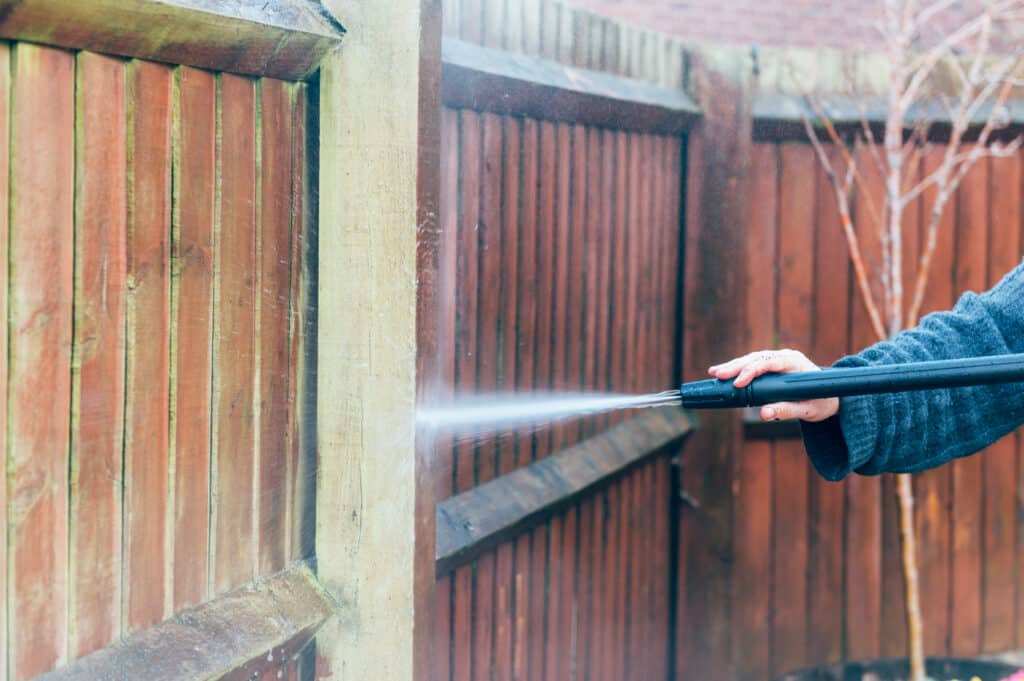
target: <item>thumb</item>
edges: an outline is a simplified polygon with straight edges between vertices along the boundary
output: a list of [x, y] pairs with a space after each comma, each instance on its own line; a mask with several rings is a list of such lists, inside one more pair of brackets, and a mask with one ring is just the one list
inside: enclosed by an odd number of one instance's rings
[[811, 419], [814, 415], [814, 410], [812, 405], [807, 402], [778, 402], [763, 406], [761, 409], [761, 417], [763, 421], [768, 421], [798, 419]]

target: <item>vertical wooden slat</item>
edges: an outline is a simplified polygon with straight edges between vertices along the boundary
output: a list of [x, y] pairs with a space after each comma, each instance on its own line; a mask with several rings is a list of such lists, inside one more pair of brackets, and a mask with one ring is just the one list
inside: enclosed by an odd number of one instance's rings
[[[982, 464], [983, 454], [958, 460], [952, 463], [953, 498], [952, 594], [951, 651], [954, 656], [977, 655], [981, 648], [983, 557], [983, 475]], [[987, 277], [987, 248], [989, 167], [986, 160], [982, 160], [965, 176], [958, 191], [956, 246], [955, 291], [984, 291]]]
[[[1018, 433], [1011, 433], [993, 445], [980, 457], [983, 470], [982, 500], [984, 524], [983, 586], [982, 652], [1010, 651], [1015, 645], [1015, 599], [1006, 597], [1015, 592], [1017, 519], [1016, 512], [1016, 494]], [[989, 204], [991, 213], [988, 223], [990, 227], [987, 286], [994, 285], [1020, 262], [1021, 240], [1021, 159], [1017, 156], [990, 159]]]
[[[444, 108], [442, 116], [441, 198], [440, 202], [442, 239], [441, 252], [442, 263], [441, 270], [445, 287], [446, 305], [443, 309], [443, 325], [447, 346], [443, 349], [444, 357], [443, 380], [448, 381], [443, 393], [448, 393], [454, 389], [455, 374], [456, 306], [456, 268], [458, 244], [459, 198], [459, 114], [453, 110]], [[454, 579], [449, 575], [439, 580], [435, 593], [435, 647], [434, 651], [435, 677], [440, 681], [451, 679], [451, 667]], [[440, 482], [437, 497], [442, 499], [452, 495], [454, 449], [447, 437], [436, 444], [441, 469], [437, 475]]]
[[[499, 356], [500, 282], [502, 278], [501, 255], [502, 130], [502, 120], [494, 114], [484, 114], [482, 124], [481, 205], [476, 231], [479, 242], [478, 343], [477, 352], [477, 391], [486, 394], [493, 394], [497, 387]], [[493, 660], [492, 639], [494, 620], [495, 556], [493, 552], [478, 558], [475, 577], [474, 678], [489, 677]], [[481, 484], [494, 478], [497, 472], [495, 438], [485, 436], [477, 447], [476, 484]]]
[[[878, 478], [853, 475], [847, 479], [847, 529], [845, 614], [846, 618], [847, 654], [852, 660], [878, 656], [881, 604], [881, 487]], [[883, 181], [868, 151], [863, 150], [857, 166], [864, 169], [864, 181], [860, 184], [854, 207], [857, 234], [865, 257], [873, 262], [882, 263], [878, 221], [882, 218], [878, 212], [884, 191]], [[854, 289], [851, 305], [851, 332], [853, 348], [859, 350], [870, 345], [878, 340], [871, 329], [859, 289]], [[873, 279], [873, 290], [877, 291], [881, 284]], [[871, 213], [871, 200], [877, 212]]]
[[169, 435], [170, 227], [172, 69], [161, 65], [138, 61], [130, 63], [130, 120], [129, 171], [130, 185], [128, 259], [126, 414], [125, 447], [125, 630], [131, 632], [161, 621], [170, 609], [164, 587], [171, 556], [167, 556], [167, 530], [169, 490]]
[[258, 389], [259, 429], [258, 476], [258, 526], [256, 530], [259, 574], [271, 574], [283, 568], [286, 562], [289, 522], [288, 480], [292, 476], [291, 461], [287, 454], [287, 424], [290, 387], [289, 382], [288, 321], [291, 280], [292, 150], [292, 127], [291, 94], [285, 82], [264, 78], [259, 85], [259, 227], [259, 318], [257, 322], [259, 365]]
[[[539, 254], [538, 235], [539, 130], [536, 121], [527, 118], [522, 125], [522, 206], [520, 218], [519, 299], [517, 314], [518, 339], [516, 385], [517, 390], [528, 392], [534, 387], [537, 336], [536, 332], [538, 287], [537, 268]], [[531, 657], [534, 651], [535, 629], [530, 610], [533, 581], [531, 572], [533, 543], [531, 534], [525, 533], [516, 539], [515, 562], [515, 626], [513, 638], [513, 678], [517, 680], [532, 678]], [[519, 467], [534, 459], [534, 437], [526, 430], [518, 440], [517, 454]]]
[[216, 136], [216, 77], [207, 72], [182, 66], [178, 76], [178, 148], [175, 153], [175, 184], [177, 196], [188, 199], [176, 201], [173, 252], [177, 282], [174, 316], [176, 329], [175, 448], [174, 610], [200, 603], [208, 593], [209, 493], [212, 329], [213, 325], [213, 229], [215, 212]]
[[[843, 650], [843, 559], [844, 485], [827, 481], [812, 472], [809, 504], [808, 591], [808, 659], [812, 664], [840, 662]], [[848, 346], [849, 272], [849, 257], [846, 249], [839, 241], [843, 236], [835, 197], [823, 166], [816, 164], [817, 209], [814, 251], [814, 277], [813, 330], [810, 358], [822, 366], [830, 364], [845, 354]], [[836, 149], [827, 150], [836, 163], [840, 157]]]
[[[477, 378], [478, 260], [478, 227], [481, 173], [480, 168], [480, 117], [477, 113], [463, 111], [460, 115], [460, 192], [458, 275], [456, 289], [458, 297], [457, 316], [456, 394], [466, 395], [475, 391]], [[462, 566], [454, 574], [454, 651], [452, 673], [455, 681], [472, 679], [473, 622], [472, 617], [472, 566]], [[462, 492], [474, 485], [474, 441], [459, 443], [456, 449], [454, 493]]]
[[[736, 569], [733, 653], [736, 660], [737, 681], [751, 681], [768, 677], [771, 670], [772, 557], [772, 513], [773, 499], [772, 442], [763, 440], [744, 441], [741, 453], [735, 460], [736, 470], [734, 474], [738, 491], [734, 497]], [[746, 268], [748, 296], [745, 313], [749, 337], [747, 343], [750, 348], [768, 348], [774, 345], [775, 321], [775, 278], [772, 270], [763, 266], [763, 254], [776, 254], [778, 203], [778, 160], [776, 146], [770, 143], [753, 145], [751, 160], [752, 175], [750, 224]]]
[[123, 61], [83, 52], [77, 57], [76, 192], [76, 272], [74, 361], [72, 367], [70, 530], [71, 597], [69, 615], [69, 654], [76, 658], [108, 645], [120, 635], [121, 585], [121, 472], [124, 417], [125, 299], [127, 228], [126, 219], [126, 145], [125, 69]]
[[309, 93], [305, 84], [293, 84], [292, 131], [292, 148], [291, 281], [289, 335], [289, 398], [291, 402], [289, 410], [288, 443], [291, 460], [290, 479], [291, 521], [289, 560], [312, 558], [314, 546], [316, 464], [314, 448], [308, 444], [313, 434], [305, 432], [303, 416], [309, 408], [306, 403], [311, 400], [306, 385], [310, 375], [305, 359], [315, 328], [309, 319], [313, 315], [310, 288], [315, 285], [315, 278], [307, 275], [311, 259], [309, 255], [313, 236], [310, 231], [310, 214], [316, 207], [316, 202], [310, 202], [307, 175], [310, 159], [307, 153], [307, 105]]
[[[950, 610], [951, 508], [951, 478], [952, 466], [943, 466], [915, 475], [915, 512], [919, 543], [919, 561], [924, 640], [926, 655], [949, 655]], [[956, 200], [954, 196], [943, 213], [937, 234], [938, 238], [922, 309], [924, 313], [949, 309], [954, 301], [953, 279]], [[945, 150], [940, 147], [925, 151], [922, 159], [923, 173], [929, 174], [937, 170]], [[936, 190], [932, 187], [923, 194], [923, 202], [926, 207], [933, 206]]]
[[13, 681], [31, 678], [64, 662], [67, 656], [68, 536], [67, 480], [72, 329], [73, 247], [74, 58], [70, 53], [21, 43], [13, 48], [11, 130], [10, 262], [17, 264], [10, 272], [8, 452], [8, 597], [9, 669]]
[[250, 580], [255, 574], [254, 501], [255, 447], [255, 339], [256, 329], [254, 272], [256, 267], [256, 168], [255, 89], [251, 80], [224, 74], [220, 82], [220, 104], [219, 233], [216, 245], [214, 396], [214, 455], [216, 467], [214, 529], [213, 589], [220, 593]]
[[[602, 194], [606, 172], [602, 167], [600, 130], [588, 127], [585, 131], [586, 145], [586, 166], [593, 170], [588, 176], [584, 201], [586, 206], [585, 221], [581, 230], [585, 244], [583, 250], [585, 278], [583, 284], [584, 308], [583, 351], [584, 365], [582, 369], [584, 391], [597, 391], [603, 388], [599, 381], [599, 365], [601, 361], [598, 355], [599, 336], [604, 332], [599, 326], [600, 310], [603, 302], [599, 286], [605, 284], [605, 280], [599, 279], [600, 273], [601, 253], [605, 199]], [[589, 437], [597, 431], [598, 419], [590, 418], [584, 420], [582, 433], [583, 437]]]
[[[0, 443], [4, 443], [3, 467], [0, 473], [0, 592], [3, 596], [0, 600], [0, 679], [7, 680], [9, 643], [7, 627], [9, 596], [7, 574], [8, 552], [8, 456], [6, 448], [8, 428], [8, 344], [9, 332], [5, 331], [0, 336], [0, 390]], [[0, 257], [0, 312], [0, 320], [8, 320], [8, 262], [10, 201], [8, 193], [10, 176], [9, 172], [11, 120], [11, 72], [10, 49], [7, 43], [1, 43], [0, 48], [0, 244], [4, 248]]]
[[[807, 563], [807, 504], [809, 468], [801, 442], [780, 440], [775, 443], [773, 457], [773, 572], [775, 579], [773, 596], [774, 628], [773, 674], [803, 667], [806, 661]], [[817, 162], [809, 145], [785, 142], [780, 147], [779, 215], [779, 277], [777, 307], [779, 345], [807, 352], [810, 345], [813, 272], [813, 235], [815, 211], [815, 171]]]
[[[506, 117], [502, 122], [503, 167], [500, 242], [501, 257], [500, 292], [501, 307], [500, 368], [501, 377], [500, 388], [501, 392], [512, 392], [516, 386], [518, 329], [517, 324], [519, 269], [519, 243], [520, 197], [521, 149], [520, 120]], [[499, 681], [511, 681], [513, 673], [514, 591], [513, 560], [517, 542], [507, 542], [497, 549], [496, 563], [494, 680]], [[498, 474], [503, 475], [512, 471], [519, 465], [515, 437], [510, 435], [498, 440]]]

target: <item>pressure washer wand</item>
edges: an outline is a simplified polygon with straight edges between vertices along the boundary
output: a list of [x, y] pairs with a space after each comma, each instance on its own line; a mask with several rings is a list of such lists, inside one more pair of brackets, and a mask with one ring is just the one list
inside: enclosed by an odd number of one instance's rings
[[685, 383], [680, 387], [683, 408], [729, 408], [764, 405], [776, 402], [957, 387], [1024, 382], [1024, 354], [1006, 355], [864, 367], [832, 368], [811, 372], [783, 374], [767, 374], [759, 377], [743, 388], [736, 388], [731, 380], [712, 379]]

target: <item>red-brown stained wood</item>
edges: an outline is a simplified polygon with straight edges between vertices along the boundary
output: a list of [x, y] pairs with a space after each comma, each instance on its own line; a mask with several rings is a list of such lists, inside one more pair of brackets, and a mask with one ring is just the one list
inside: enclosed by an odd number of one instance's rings
[[171, 126], [173, 70], [166, 66], [136, 61], [129, 66], [129, 118], [134, 145], [129, 148], [130, 199], [129, 204], [127, 331], [125, 459], [125, 613], [124, 630], [130, 633], [160, 621], [168, 614], [169, 606], [165, 584], [171, 567], [167, 541], [169, 502], [169, 420], [171, 200]]
[[[981, 651], [981, 639], [983, 596], [982, 588], [984, 535], [983, 508], [984, 480], [982, 460], [986, 452], [952, 462], [953, 497], [952, 518], [953, 523], [951, 653], [957, 656], [975, 655]], [[984, 159], [975, 165], [964, 178], [958, 191], [956, 244], [955, 289], [958, 293], [968, 290], [980, 292], [986, 288], [987, 264], [988, 196], [989, 166]]]
[[[308, 93], [305, 84], [292, 84], [292, 178], [291, 291], [289, 331], [289, 399], [288, 448], [292, 462], [290, 472], [291, 529], [289, 533], [289, 560], [297, 560], [311, 558], [314, 553], [316, 460], [304, 442], [308, 441], [302, 427], [302, 414], [308, 399], [305, 389], [305, 378], [309, 372], [299, 370], [305, 365], [306, 335], [312, 332], [312, 328], [306, 325], [308, 300], [307, 289], [314, 285], [306, 275], [308, 256], [307, 238], [309, 214], [316, 209], [316, 204], [311, 205], [307, 198], [307, 176], [309, 161], [306, 150]], [[450, 351], [445, 361], [445, 370], [451, 358]]]
[[[0, 43], [0, 244], [8, 245], [10, 205], [9, 196], [10, 129], [11, 77], [9, 45]], [[7, 468], [8, 452], [5, 444], [3, 451], [4, 471], [0, 479], [0, 528], [4, 528], [3, 535], [0, 539], [0, 586], [4, 591], [5, 596], [0, 608], [0, 678], [4, 678], [7, 673], [8, 647], [7, 617], [8, 607], [7, 585], [8, 527], [8, 510], [7, 495], [8, 481]], [[7, 332], [0, 335], [0, 385], [5, 386], [0, 392], [0, 442], [7, 443], [8, 412], [7, 395], [8, 361]], [[0, 320], [8, 320], [8, 286], [0, 286]], [[0, 281], [8, 282], [8, 259], [6, 249], [0, 257]]]
[[177, 292], [174, 323], [176, 327], [175, 446], [175, 496], [173, 606], [175, 610], [200, 603], [208, 593], [208, 554], [205, 548], [209, 533], [209, 496], [212, 320], [213, 312], [213, 230], [215, 213], [216, 133], [216, 77], [208, 72], [182, 67], [178, 74], [178, 147], [175, 158], [175, 184], [178, 196], [188, 198], [177, 203], [173, 256], [176, 262]]
[[[458, 244], [459, 168], [459, 117], [456, 111], [444, 108], [442, 116], [440, 227], [442, 231], [440, 251], [444, 306], [442, 310], [442, 337], [446, 345], [441, 350], [443, 361], [441, 372], [446, 386], [439, 391], [448, 398], [454, 388], [455, 370], [455, 312], [456, 261]], [[451, 659], [452, 602], [454, 585], [453, 577], [447, 576], [437, 581], [434, 603], [434, 678], [445, 680], [450, 679]], [[448, 439], [442, 439], [434, 445], [439, 461], [437, 499], [445, 499], [453, 493], [453, 463], [454, 449]]]
[[[472, 112], [462, 111], [460, 115], [460, 194], [458, 271], [456, 289], [457, 299], [456, 394], [469, 394], [475, 391], [477, 379], [478, 317], [478, 231], [481, 173], [480, 163], [481, 135], [480, 116]], [[473, 626], [472, 593], [472, 570], [469, 565], [456, 570], [454, 578], [454, 631], [452, 673], [455, 681], [472, 679]], [[455, 456], [455, 492], [463, 491], [475, 485], [475, 442], [469, 440], [457, 444]]]
[[[612, 242], [610, 275], [613, 279], [614, 289], [609, 333], [611, 339], [609, 348], [610, 360], [609, 390], [622, 392], [627, 389], [628, 366], [627, 346], [632, 331], [628, 326], [628, 266], [630, 249], [628, 227], [630, 198], [629, 191], [629, 163], [630, 155], [627, 135], [620, 131], [615, 134], [615, 205], [614, 236]], [[622, 417], [614, 413], [609, 416], [609, 424], [618, 423]]]
[[[527, 392], [533, 389], [535, 379], [537, 302], [539, 283], [537, 279], [539, 194], [539, 127], [537, 122], [526, 118], [522, 123], [522, 162], [520, 230], [519, 237], [520, 261], [517, 320], [518, 334], [516, 383], [517, 390]], [[515, 623], [513, 637], [513, 678], [517, 680], [530, 679], [535, 628], [530, 608], [533, 585], [532, 568], [533, 535], [525, 533], [516, 540], [515, 559]], [[535, 439], [527, 432], [517, 440], [517, 466], [522, 466], [535, 458]]]
[[[918, 537], [919, 568], [925, 653], [929, 655], [945, 655], [949, 653], [950, 610], [951, 530], [951, 466], [947, 465], [922, 472], [914, 476], [915, 490], [915, 514]], [[922, 313], [949, 309], [954, 301], [953, 279], [956, 203], [955, 196], [943, 213], [939, 226], [929, 280], [925, 293]], [[922, 160], [922, 173], [931, 173], [939, 167], [944, 151], [941, 147], [924, 152]], [[930, 188], [923, 195], [924, 206], [933, 206], [935, 190]]]
[[[589, 180], [587, 160], [588, 155], [587, 132], [585, 127], [578, 125], [572, 127], [571, 203], [571, 232], [568, 243], [569, 255], [568, 329], [566, 345], [566, 390], [574, 392], [584, 391], [587, 387], [585, 373], [587, 342], [585, 334], [586, 307], [593, 295], [586, 292], [586, 267], [588, 218], [587, 187]], [[577, 419], [567, 425], [566, 446], [578, 442], [583, 431], [584, 421]]]
[[218, 594], [252, 579], [256, 571], [254, 511], [255, 439], [255, 340], [257, 319], [255, 314], [256, 288], [256, 165], [255, 90], [253, 81], [225, 74], [220, 81], [220, 184], [219, 233], [216, 245], [214, 400], [215, 507], [213, 589]]
[[[598, 307], [595, 376], [595, 388], [600, 391], [611, 389], [612, 345], [612, 307], [614, 303], [614, 277], [612, 268], [616, 211], [616, 196], [617, 182], [615, 133], [601, 129], [599, 142], [600, 148], [600, 200], [601, 212], [600, 223], [596, 227], [600, 242], [599, 254], [597, 263], [598, 283], [595, 293], [601, 303]], [[600, 416], [595, 420], [599, 429], [609, 426], [609, 416]]]
[[[773, 492], [772, 463], [772, 443], [768, 441], [745, 441], [735, 463], [734, 481], [738, 489], [734, 497], [735, 531], [735, 609], [733, 615], [735, 630], [732, 653], [736, 662], [736, 681], [750, 681], [767, 677], [771, 669], [771, 637], [770, 633], [772, 600], [772, 499]], [[751, 151], [752, 177], [746, 270], [748, 292], [745, 311], [749, 348], [768, 348], [774, 344], [775, 320], [775, 273], [763, 266], [762, 253], [776, 253], [778, 202], [778, 156], [775, 144], [756, 144]]]
[[[1017, 534], [1016, 494], [1018, 433], [1011, 433], [987, 449], [980, 457], [983, 470], [983, 486], [982, 497], [984, 524], [983, 585], [982, 651], [989, 652], [1012, 650], [1015, 644], [1016, 602], [1006, 596], [1015, 591], [1017, 563], [1016, 539]], [[1021, 242], [1021, 159], [1017, 156], [990, 160], [989, 197], [990, 227], [987, 286], [994, 285], [1020, 262]]]
[[[773, 593], [774, 631], [773, 672], [784, 672], [805, 666], [807, 659], [807, 584], [808, 464], [802, 443], [790, 440], [779, 440], [774, 444], [773, 463], [773, 561], [775, 580]], [[815, 184], [807, 180], [814, 177], [817, 161], [810, 145], [787, 143], [780, 146], [779, 215], [778, 233], [779, 275], [777, 313], [779, 346], [808, 351], [810, 344], [813, 277], [813, 235], [815, 215]]]
[[[813, 664], [840, 662], [843, 649], [843, 561], [844, 485], [827, 481], [812, 471], [809, 504], [808, 589], [808, 657]], [[813, 329], [810, 358], [821, 365], [828, 365], [845, 354], [849, 343], [848, 316], [850, 291], [849, 282], [849, 255], [841, 240], [842, 230], [835, 198], [823, 168], [818, 164], [816, 169], [817, 205], [814, 259], [814, 312], [812, 316]], [[839, 156], [835, 149], [829, 149], [830, 156], [838, 163]]]
[[[479, 240], [479, 282], [478, 302], [477, 391], [486, 394], [493, 394], [497, 387], [500, 354], [498, 328], [501, 311], [500, 284], [502, 278], [501, 259], [501, 199], [503, 170], [502, 163], [502, 120], [494, 114], [483, 114], [482, 120], [481, 200], [480, 218], [477, 222], [476, 235]], [[495, 554], [491, 552], [478, 559], [475, 573], [474, 598], [473, 663], [474, 679], [490, 675], [493, 660], [492, 639], [494, 624]], [[475, 484], [479, 485], [494, 478], [497, 472], [495, 458], [497, 454], [494, 437], [485, 437], [478, 443]]]
[[564, 514], [562, 532], [562, 541], [559, 555], [552, 555], [551, 560], [559, 565], [561, 580], [551, 582], [553, 588], [561, 592], [560, 614], [555, 624], [559, 634], [555, 638], [561, 641], [563, 647], [550, 662], [553, 679], [571, 679], [576, 662], [576, 648], [578, 640], [574, 629], [577, 612], [576, 607], [576, 549], [577, 537], [580, 527], [578, 519], [579, 511], [577, 507], [570, 509]]
[[[537, 351], [534, 363], [534, 389], [541, 392], [550, 391], [553, 362], [552, 350], [554, 339], [553, 326], [555, 249], [557, 226], [556, 200], [557, 180], [557, 143], [555, 126], [547, 122], [540, 122], [540, 153], [538, 170], [539, 192], [539, 206], [537, 264], [536, 270], [538, 304], [535, 330]], [[553, 445], [552, 429], [545, 426], [535, 434], [535, 457], [540, 458], [551, 453]]]
[[10, 260], [17, 265], [10, 272], [9, 384], [7, 477], [8, 503], [8, 590], [9, 674], [14, 681], [29, 679], [65, 661], [67, 656], [68, 537], [67, 474], [72, 330], [74, 93], [74, 58], [68, 52], [19, 44], [12, 53], [11, 132]]
[[[603, 243], [603, 226], [605, 201], [602, 191], [604, 178], [609, 174], [602, 166], [601, 130], [592, 127], [585, 129], [586, 143], [586, 166], [592, 170], [588, 177], [587, 186], [585, 224], [582, 231], [585, 244], [583, 248], [585, 277], [582, 285], [585, 299], [583, 339], [583, 389], [588, 392], [601, 390], [599, 367], [602, 359], [598, 356], [598, 348], [601, 341], [599, 337], [605, 332], [599, 325], [602, 303], [601, 286], [606, 284], [606, 279], [600, 279], [601, 250]], [[589, 418], [584, 421], [582, 435], [586, 437], [598, 431], [599, 419]]]
[[[881, 609], [882, 555], [881, 487], [878, 478], [852, 475], [846, 480], [848, 507], [846, 522], [846, 626], [847, 656], [851, 659], [864, 659], [878, 656]], [[865, 257], [881, 263], [881, 248], [878, 235], [877, 212], [872, 215], [867, 197], [871, 196], [877, 211], [884, 184], [868, 151], [862, 151], [857, 163], [864, 177], [853, 207], [856, 229]], [[851, 293], [851, 334], [853, 350], [859, 350], [878, 341], [869, 324], [860, 290], [855, 288]], [[880, 285], [873, 280], [874, 290]]]
[[259, 222], [257, 238], [259, 242], [258, 283], [259, 299], [258, 340], [259, 366], [258, 389], [259, 420], [258, 485], [258, 574], [271, 574], [283, 568], [286, 562], [289, 521], [288, 481], [293, 475], [287, 449], [288, 442], [289, 368], [288, 327], [291, 280], [292, 192], [292, 99], [289, 85], [281, 81], [263, 78], [259, 86], [260, 110], [259, 135]]
[[74, 361], [72, 372], [72, 402], [70, 529], [71, 598], [69, 617], [69, 654], [76, 658], [108, 645], [120, 635], [121, 595], [121, 502], [122, 440], [124, 430], [125, 298], [127, 230], [126, 217], [126, 147], [125, 66], [122, 60], [81, 52], [77, 60], [78, 119], [76, 141], [76, 281]]
[[[517, 353], [518, 334], [517, 327], [518, 298], [519, 248], [518, 240], [520, 212], [521, 136], [521, 121], [506, 117], [502, 122], [502, 141], [504, 173], [502, 180], [501, 269], [500, 284], [501, 288], [500, 387], [503, 392], [512, 392], [516, 387]], [[494, 681], [510, 681], [513, 675], [514, 593], [514, 560], [515, 542], [508, 542], [497, 548], [495, 581], [494, 646]], [[509, 434], [498, 441], [498, 474], [503, 475], [513, 471], [518, 465], [517, 442], [514, 435]]]

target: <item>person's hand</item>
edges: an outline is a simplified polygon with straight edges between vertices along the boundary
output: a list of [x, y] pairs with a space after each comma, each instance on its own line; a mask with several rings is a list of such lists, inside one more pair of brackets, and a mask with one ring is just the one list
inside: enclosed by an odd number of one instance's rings
[[[741, 388], [747, 385], [756, 377], [766, 373], [787, 373], [819, 371], [820, 367], [816, 365], [802, 353], [793, 349], [757, 351], [708, 368], [709, 374], [721, 380], [734, 379], [734, 386]], [[839, 409], [839, 398], [826, 398], [796, 402], [780, 402], [762, 406], [760, 412], [761, 418], [766, 421], [790, 419], [799, 419], [812, 422], [820, 422], [836, 414]]]

